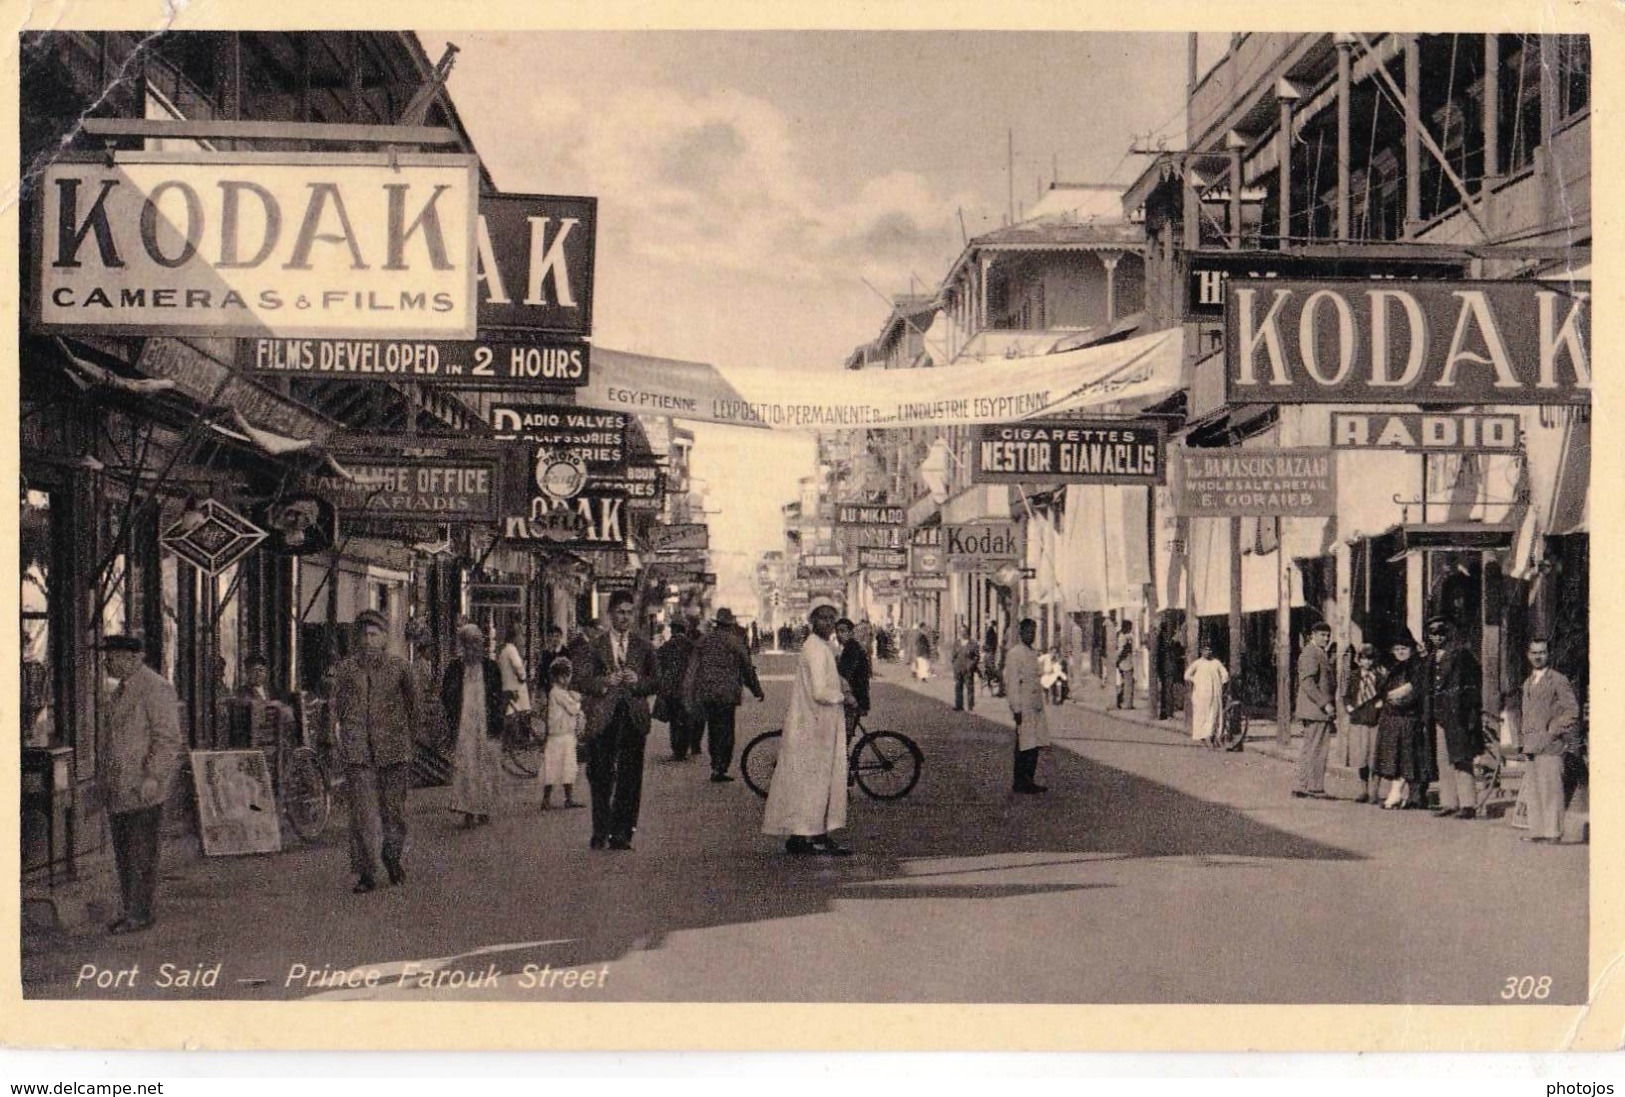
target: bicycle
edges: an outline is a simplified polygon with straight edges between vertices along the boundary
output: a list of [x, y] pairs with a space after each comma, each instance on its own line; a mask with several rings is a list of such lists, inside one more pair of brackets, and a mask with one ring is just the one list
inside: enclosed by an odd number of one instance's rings
[[292, 709], [293, 719], [283, 719], [279, 709], [277, 740], [272, 776], [278, 800], [293, 832], [303, 841], [314, 842], [325, 830], [332, 809], [333, 783], [316, 748], [311, 745], [311, 726], [314, 721], [309, 699], [301, 694], [295, 698], [296, 706]]
[[545, 738], [536, 734], [533, 723], [539, 714], [511, 712], [504, 722], [502, 738], [502, 768], [511, 776], [523, 779], [535, 778], [539, 774]]
[[[885, 801], [901, 799], [912, 791], [918, 781], [924, 758], [922, 751], [912, 739], [900, 733], [888, 730], [868, 731], [859, 717], [848, 729], [847, 740], [851, 745], [848, 758], [848, 788], [855, 784], [870, 798]], [[783, 730], [775, 729], [757, 736], [746, 745], [740, 759], [741, 772], [747, 786], [759, 796], [766, 797], [777, 765]]]
[[1227, 697], [1223, 705], [1220, 725], [1213, 736], [1206, 741], [1210, 749], [1237, 752], [1242, 752], [1250, 730], [1248, 717], [1243, 703], [1238, 697], [1232, 695]]

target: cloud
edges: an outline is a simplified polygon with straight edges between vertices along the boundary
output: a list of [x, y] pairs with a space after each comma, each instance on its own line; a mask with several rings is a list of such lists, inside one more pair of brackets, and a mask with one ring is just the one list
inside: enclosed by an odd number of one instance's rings
[[860, 275], [877, 284], [896, 285], [913, 273], [930, 278], [941, 271], [960, 245], [957, 209], [974, 204], [969, 196], [940, 192], [929, 178], [913, 172], [893, 172], [870, 179], [840, 195], [819, 181], [797, 131], [799, 123], [766, 101], [732, 90], [693, 95], [667, 88], [626, 87], [588, 102], [559, 95], [531, 101], [526, 135], [505, 148], [482, 150], [508, 168], [498, 178], [562, 178], [599, 197], [600, 240], [627, 258], [741, 273], [833, 283]]

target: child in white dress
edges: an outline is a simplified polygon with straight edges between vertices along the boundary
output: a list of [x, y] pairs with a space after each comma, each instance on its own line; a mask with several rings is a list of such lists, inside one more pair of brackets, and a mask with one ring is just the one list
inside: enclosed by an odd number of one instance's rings
[[563, 785], [565, 809], [584, 806], [573, 800], [573, 787], [578, 769], [577, 745], [584, 723], [580, 694], [570, 689], [573, 672], [571, 661], [562, 655], [550, 664], [547, 709], [547, 732], [543, 755], [542, 779], [544, 786], [541, 804], [541, 810], [550, 810], [553, 785]]

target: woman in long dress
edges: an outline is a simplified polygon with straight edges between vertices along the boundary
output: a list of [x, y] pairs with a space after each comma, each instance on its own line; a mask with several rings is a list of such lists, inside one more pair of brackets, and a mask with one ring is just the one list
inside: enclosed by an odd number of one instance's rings
[[1417, 656], [1418, 646], [1408, 628], [1392, 643], [1391, 654], [1394, 661], [1381, 688], [1381, 713], [1378, 720], [1375, 762], [1377, 773], [1392, 782], [1390, 792], [1381, 805], [1386, 810], [1424, 807], [1427, 784], [1437, 779], [1432, 747], [1432, 737], [1425, 725], [1423, 711], [1426, 689], [1426, 664]]
[[832, 839], [829, 832], [845, 827], [847, 807], [847, 765], [843, 707], [851, 696], [837, 670], [836, 652], [830, 641], [838, 615], [833, 604], [824, 601], [813, 609], [810, 619], [812, 633], [801, 648], [796, 679], [785, 722], [779, 756], [771, 782], [763, 826], [764, 834], [787, 836], [786, 852], [798, 856], [817, 853], [839, 856], [851, 853]]
[[1189, 665], [1183, 678], [1190, 686], [1188, 705], [1191, 715], [1191, 733], [1193, 740], [1210, 745], [1214, 744], [1223, 718], [1223, 688], [1229, 681], [1229, 674], [1223, 663], [1212, 657], [1212, 642], [1204, 639], [1200, 645], [1198, 658]]
[[442, 680], [441, 697], [448, 725], [453, 728], [456, 740], [454, 751], [451, 809], [462, 814], [465, 828], [489, 823], [496, 799], [505, 703], [503, 696], [501, 673], [496, 662], [486, 655], [484, 634], [477, 624], [466, 624], [458, 631], [459, 658], [448, 664]]
[[509, 626], [505, 634], [505, 642], [499, 653], [498, 663], [501, 674], [503, 692], [510, 711], [528, 718], [532, 705], [524, 659], [519, 649], [519, 644], [524, 632], [521, 624], [515, 623]]

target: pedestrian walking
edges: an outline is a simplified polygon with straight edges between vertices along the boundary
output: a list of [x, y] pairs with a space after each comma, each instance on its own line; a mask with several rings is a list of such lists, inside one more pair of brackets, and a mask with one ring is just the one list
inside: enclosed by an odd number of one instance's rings
[[351, 864], [358, 879], [353, 890], [360, 894], [374, 890], [380, 861], [391, 884], [405, 883], [403, 856], [406, 834], [405, 801], [412, 755], [412, 732], [418, 723], [421, 699], [415, 675], [405, 661], [386, 651], [389, 620], [378, 610], [365, 610], [355, 618], [360, 629], [359, 650], [339, 664], [334, 673], [333, 696], [335, 725], [346, 770], [350, 824]]
[[1294, 712], [1301, 738], [1296, 785], [1292, 793], [1295, 798], [1326, 799], [1325, 774], [1331, 738], [1335, 731], [1335, 672], [1327, 650], [1331, 639], [1331, 627], [1323, 620], [1312, 625], [1298, 658]]
[[1563, 777], [1565, 756], [1578, 750], [1579, 705], [1569, 678], [1549, 666], [1549, 642], [1542, 637], [1530, 641], [1527, 652], [1531, 670], [1522, 687], [1521, 749], [1531, 760], [1527, 791], [1530, 833], [1522, 840], [1534, 843], [1557, 843], [1562, 841], [1565, 800]]
[[914, 663], [914, 677], [920, 681], [927, 681], [931, 676], [930, 660], [932, 651], [930, 634], [923, 625], [915, 632], [913, 645]]
[[851, 620], [843, 618], [836, 622], [835, 636], [839, 650], [837, 661], [837, 671], [852, 695], [853, 704], [846, 708], [848, 735], [853, 732], [859, 719], [870, 712], [870, 683], [872, 676], [872, 661], [858, 634]]
[[585, 700], [584, 738], [587, 742], [587, 774], [590, 787], [593, 814], [591, 848], [630, 850], [640, 811], [645, 746], [650, 724], [649, 698], [658, 690], [658, 670], [654, 653], [647, 640], [632, 631], [636, 611], [632, 594], [619, 592], [611, 597], [608, 626], [586, 643], [572, 662], [580, 672], [580, 687]]
[[1227, 668], [1213, 656], [1212, 641], [1204, 637], [1199, 644], [1199, 655], [1184, 672], [1183, 680], [1191, 687], [1187, 703], [1191, 718], [1191, 735], [1193, 740], [1216, 746], [1223, 719], [1224, 691], [1230, 680]]
[[1477, 658], [1466, 645], [1455, 640], [1451, 623], [1443, 616], [1434, 616], [1427, 625], [1430, 654], [1427, 660], [1429, 674], [1425, 713], [1434, 738], [1434, 752], [1438, 768], [1439, 804], [1435, 816], [1471, 819], [1476, 816], [1476, 788], [1472, 765], [1483, 748], [1481, 672]]
[[564, 799], [563, 806], [566, 810], [583, 806], [573, 798], [573, 790], [579, 767], [577, 746], [584, 727], [584, 716], [581, 695], [572, 689], [573, 667], [569, 657], [558, 656], [548, 668], [548, 691], [546, 699], [546, 735], [543, 750], [541, 779], [543, 783], [541, 810], [550, 810], [553, 787], [562, 786]]
[[1159, 720], [1171, 719], [1181, 708], [1181, 684], [1186, 681], [1186, 652], [1183, 640], [1176, 629], [1164, 635], [1163, 644], [1158, 654], [1160, 671], [1157, 716]]
[[725, 783], [734, 780], [730, 772], [734, 757], [736, 713], [747, 687], [760, 703], [765, 697], [749, 653], [737, 627], [735, 616], [729, 607], [717, 608], [713, 629], [695, 642], [689, 663], [685, 688], [685, 698], [690, 696], [704, 724], [711, 762], [711, 782]]
[[1132, 621], [1124, 620], [1121, 624], [1115, 664], [1118, 675], [1118, 689], [1116, 699], [1116, 708], [1133, 710], [1136, 685], [1135, 681], [1136, 667], [1136, 648]]
[[976, 695], [976, 678], [981, 656], [980, 648], [972, 637], [970, 627], [961, 627], [960, 635], [952, 654], [952, 664], [955, 677], [955, 694], [954, 711], [967, 710], [974, 711]]
[[99, 645], [108, 675], [120, 682], [102, 707], [104, 749], [98, 753], [98, 783], [108, 816], [121, 903], [121, 916], [108, 926], [115, 936], [147, 930], [154, 924], [160, 853], [159, 835], [162, 811], [180, 765], [183, 743], [176, 692], [170, 683], [143, 661], [144, 643], [138, 635], [105, 635]]
[[1393, 642], [1390, 649], [1392, 663], [1382, 684], [1376, 756], [1376, 766], [1379, 776], [1391, 782], [1390, 791], [1381, 806], [1385, 809], [1421, 808], [1426, 806], [1426, 787], [1436, 776], [1431, 739], [1424, 720], [1427, 668], [1417, 654], [1418, 646], [1412, 633], [1406, 628]]
[[1380, 779], [1375, 766], [1378, 724], [1381, 710], [1380, 688], [1383, 675], [1378, 648], [1365, 642], [1357, 650], [1345, 685], [1343, 701], [1348, 724], [1345, 764], [1357, 772], [1362, 788], [1355, 799], [1356, 803], [1379, 803]]
[[440, 693], [447, 724], [455, 738], [450, 809], [463, 815], [464, 828], [488, 824], [496, 801], [502, 737], [508, 702], [503, 687], [503, 673], [497, 662], [486, 655], [485, 635], [478, 624], [466, 623], [457, 632], [459, 657], [449, 662], [443, 674]]
[[829, 833], [845, 827], [847, 811], [847, 766], [844, 706], [851, 703], [851, 694], [838, 673], [836, 654], [831, 641], [838, 615], [834, 603], [823, 599], [813, 609], [809, 620], [811, 635], [803, 645], [784, 726], [779, 757], [772, 776], [762, 830], [766, 834], [786, 837], [786, 852], [795, 856], [817, 854], [844, 856], [851, 852], [833, 839]]
[[680, 617], [671, 621], [671, 636], [656, 653], [659, 682], [657, 690], [653, 718], [668, 724], [671, 759], [680, 762], [699, 755], [705, 727], [704, 719], [697, 712], [692, 712], [684, 697], [684, 682], [696, 640], [695, 633], [684, 619]]
[[1037, 622], [1027, 617], [1018, 626], [1019, 643], [1013, 646], [1006, 656], [1004, 670], [1005, 687], [1017, 730], [1014, 754], [1012, 791], [1021, 794], [1034, 794], [1046, 792], [1048, 787], [1035, 782], [1040, 749], [1050, 744], [1045, 692], [1041, 682], [1037, 654], [1033, 647], [1037, 634]]
[[504, 634], [504, 644], [499, 652], [498, 664], [501, 675], [501, 684], [506, 706], [505, 712], [527, 723], [532, 709], [532, 701], [528, 684], [529, 677], [520, 648], [524, 631], [521, 625], [516, 622], [509, 625]]

